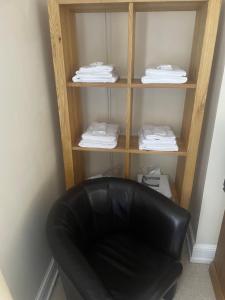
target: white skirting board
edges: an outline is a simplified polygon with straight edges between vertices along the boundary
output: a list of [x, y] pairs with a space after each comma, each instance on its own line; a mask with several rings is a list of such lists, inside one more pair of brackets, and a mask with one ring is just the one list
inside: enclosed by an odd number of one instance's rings
[[54, 260], [53, 258], [52, 258], [49, 265], [47, 269], [44, 277], [41, 284], [40, 288], [36, 297], [35, 300], [49, 300], [56, 282], [58, 275], [58, 270], [57, 265]]
[[187, 244], [188, 252], [191, 264], [192, 263], [198, 263], [209, 264], [213, 261], [215, 254], [217, 245], [215, 244], [199, 244], [195, 242], [195, 240], [191, 224], [190, 224], [188, 229], [186, 243], [187, 241]]

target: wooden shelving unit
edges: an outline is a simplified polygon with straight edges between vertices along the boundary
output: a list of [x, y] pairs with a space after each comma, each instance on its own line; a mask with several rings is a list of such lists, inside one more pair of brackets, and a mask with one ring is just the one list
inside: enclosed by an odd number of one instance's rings
[[[108, 152], [124, 154], [125, 178], [130, 176], [131, 157], [133, 154], [162, 155], [177, 156], [178, 160], [176, 180], [172, 185], [173, 195], [176, 195], [176, 201], [183, 207], [188, 208], [191, 195], [199, 142], [201, 131], [208, 85], [209, 81], [215, 43], [221, 4], [221, 0], [111, 0], [49, 0], [49, 15], [53, 57], [60, 121], [66, 184], [67, 188], [77, 184], [85, 178], [84, 169], [83, 152]], [[196, 10], [196, 18], [189, 75], [190, 81], [184, 84], [142, 84], [139, 79], [134, 79], [134, 65], [135, 17], [137, 12], [156, 11], [190, 11]], [[114, 83], [74, 83], [70, 81], [75, 70], [79, 68], [77, 49], [76, 31], [74, 19], [77, 13], [86, 13], [105, 12], [128, 12], [128, 50], [127, 55], [128, 65], [127, 78]], [[186, 89], [186, 96], [181, 134], [178, 144], [180, 150], [176, 152], [150, 151], [143, 151], [138, 149], [138, 138], [132, 135], [132, 116], [133, 94], [134, 89], [150, 89], [152, 88]], [[126, 101], [126, 128], [124, 136], [120, 136], [117, 147], [113, 149], [82, 148], [78, 146], [81, 134], [81, 121], [80, 88], [115, 88], [126, 89], [127, 94]]]

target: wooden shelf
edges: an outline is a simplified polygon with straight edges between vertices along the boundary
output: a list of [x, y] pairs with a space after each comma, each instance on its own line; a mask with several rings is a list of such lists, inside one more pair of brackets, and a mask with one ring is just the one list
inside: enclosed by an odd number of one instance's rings
[[154, 154], [170, 156], [186, 156], [187, 154], [187, 152], [185, 148], [179, 139], [177, 139], [177, 142], [179, 149], [178, 151], [161, 151], [143, 150], [139, 150], [139, 140], [138, 136], [132, 136], [131, 139], [131, 143], [129, 151], [129, 153], [138, 154]]
[[177, 142], [179, 147], [179, 151], [159, 151], [143, 150], [139, 150], [139, 147], [138, 136], [132, 136], [131, 139], [131, 144], [130, 148], [126, 148], [125, 145], [125, 136], [121, 135], [123, 136], [119, 136], [118, 143], [117, 147], [113, 149], [97, 148], [82, 147], [78, 146], [80, 139], [75, 142], [75, 144], [72, 149], [75, 151], [79, 151], [98, 152], [115, 152], [133, 154], [142, 154], [155, 155], [176, 156], [186, 156], [187, 152], [184, 147], [182, 143], [178, 140]]
[[121, 135], [120, 137], [119, 135], [117, 147], [112, 149], [98, 148], [80, 147], [78, 144], [80, 140], [80, 139], [76, 141], [74, 146], [72, 148], [73, 150], [78, 151], [96, 152], [116, 152], [121, 153], [128, 151], [125, 148], [125, 136]]
[[186, 89], [194, 89], [196, 88], [196, 84], [195, 83], [190, 81], [186, 83], [182, 84], [163, 83], [157, 83], [143, 84], [140, 79], [133, 79], [132, 82], [131, 87], [134, 88], [169, 88]]
[[[132, 162], [131, 158], [133, 154], [161, 155], [178, 157], [175, 183], [172, 187], [173, 198], [177, 200], [176, 186], [179, 198], [177, 202], [183, 207], [188, 208], [191, 196], [201, 130], [204, 111], [216, 37], [221, 5], [221, 0], [91, 0], [48, 0], [49, 16], [53, 57], [58, 100], [59, 114], [64, 163], [66, 187], [69, 188], [81, 182], [85, 177], [84, 157], [81, 152], [108, 152], [124, 154], [124, 177], [129, 179]], [[165, 11], [191, 11], [197, 9], [189, 71], [189, 77], [194, 80], [183, 84], [142, 84], [140, 79], [134, 79], [135, 53], [135, 39], [138, 32], [136, 28], [136, 15], [140, 12]], [[75, 23], [76, 13], [84, 13], [86, 12], [94, 13], [99, 12], [126, 12], [128, 37], [127, 56], [127, 79], [121, 79], [115, 83], [75, 83], [67, 81], [80, 63], [78, 47], [79, 39], [76, 33]], [[187, 90], [183, 113], [183, 119], [181, 129], [182, 142], [178, 140], [179, 151], [153, 151], [139, 150], [138, 137], [132, 136], [133, 106], [134, 93], [135, 88], [140, 89], [162, 88], [167, 89], [182, 89]], [[78, 137], [83, 126], [82, 113], [82, 102], [78, 88], [122, 88], [126, 89], [125, 130], [125, 136], [120, 136], [116, 149], [82, 148], [78, 146], [79, 140], [71, 144], [73, 137]], [[154, 57], [154, 53], [149, 53], [150, 57]], [[149, 114], [148, 123], [151, 119]], [[146, 33], [145, 29], [142, 34]]]
[[121, 79], [114, 83], [99, 83], [79, 82], [73, 83], [75, 82], [69, 82], [67, 83], [67, 87], [74, 88], [86, 88], [90, 87], [109, 88], [126, 88], [128, 87], [127, 80], [125, 79]]
[[[133, 88], [143, 88], [141, 89], [150, 88], [165, 88], [170, 89], [168, 88], [179, 89], [195, 89], [196, 87], [196, 83], [189, 81], [187, 83], [181, 84], [161, 83], [159, 83], [143, 84], [140, 79], [133, 79], [131, 84], [130, 87]], [[78, 83], [71, 82], [67, 82], [67, 87], [72, 88], [87, 88], [91, 87], [102, 88], [128, 88], [129, 86], [126, 79], [121, 79], [114, 83], [101, 83], [77, 82]]]
[[117, 0], [112, 2], [112, 0], [58, 0], [57, 3], [64, 5], [66, 4], [70, 6], [72, 11], [79, 12], [102, 12], [107, 11], [111, 12], [124, 11], [128, 11], [127, 3], [135, 3], [135, 11], [188, 11], [197, 10], [208, 0], [169, 0], [165, 1], [149, 0]]

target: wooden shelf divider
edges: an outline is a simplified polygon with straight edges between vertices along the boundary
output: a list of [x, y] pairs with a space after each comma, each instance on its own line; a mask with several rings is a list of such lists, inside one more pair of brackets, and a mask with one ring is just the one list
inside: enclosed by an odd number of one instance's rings
[[[221, 4], [221, 0], [48, 0], [50, 31], [58, 104], [65, 174], [66, 187], [69, 188], [85, 179], [84, 169], [83, 152], [102, 152], [123, 153], [125, 157], [124, 177], [130, 177], [131, 155], [136, 154], [163, 155], [178, 157], [178, 161], [175, 182], [172, 187], [173, 198], [183, 207], [188, 208], [191, 197], [200, 137], [208, 86], [210, 75], [219, 19]], [[135, 39], [135, 17], [139, 12], [156, 11], [172, 11], [196, 11], [196, 17], [189, 75], [192, 80], [182, 84], [142, 84], [140, 79], [134, 79]], [[78, 43], [74, 19], [77, 13], [89, 13], [102, 12], [128, 12], [128, 50], [127, 54], [128, 64], [127, 78], [114, 83], [71, 83], [71, 75], [79, 66], [77, 47]], [[151, 151], [139, 150], [138, 137], [132, 135], [132, 123], [133, 89], [150, 89], [152, 88], [175, 89], [186, 89], [186, 98], [184, 108], [181, 136], [178, 140], [179, 151]], [[81, 88], [122, 88], [127, 90], [126, 105], [125, 135], [119, 137], [118, 144], [115, 149], [83, 148], [78, 145], [81, 134], [81, 101], [79, 94]]]

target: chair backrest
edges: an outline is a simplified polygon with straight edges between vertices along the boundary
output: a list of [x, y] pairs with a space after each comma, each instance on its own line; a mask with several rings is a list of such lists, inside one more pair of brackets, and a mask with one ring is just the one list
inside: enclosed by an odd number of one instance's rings
[[134, 181], [124, 179], [107, 177], [103, 178], [85, 181], [80, 186], [72, 188], [56, 203], [49, 217], [49, 223], [48, 227], [54, 227], [60, 230], [64, 229], [64, 234], [68, 234], [71, 238], [81, 250], [85, 250], [95, 240], [103, 237], [108, 234], [124, 231], [131, 231], [144, 239], [156, 248], [165, 250], [174, 257], [179, 258], [189, 218], [189, 214], [183, 209], [174, 204], [173, 202], [157, 192]]

